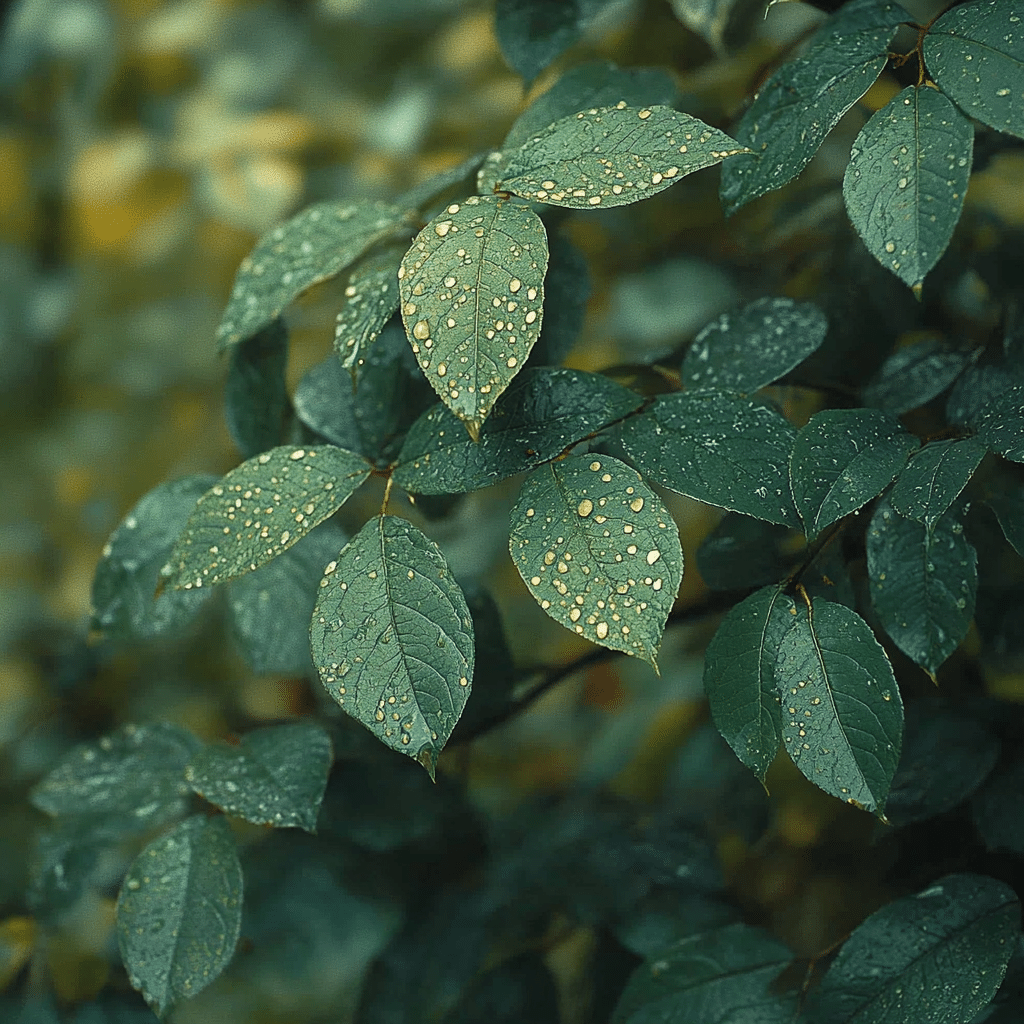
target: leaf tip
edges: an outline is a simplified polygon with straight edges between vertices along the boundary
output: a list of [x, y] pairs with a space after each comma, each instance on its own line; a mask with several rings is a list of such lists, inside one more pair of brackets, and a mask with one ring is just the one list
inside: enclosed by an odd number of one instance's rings
[[427, 772], [432, 782], [436, 783], [436, 779], [435, 775], [436, 769], [436, 759], [433, 747], [428, 745], [423, 747], [416, 756], [416, 760]]
[[464, 419], [464, 423], [471, 438], [477, 444], [480, 439], [480, 433], [482, 425], [482, 419]]
[[920, 302], [922, 301], [923, 281], [919, 281], [912, 285], [911, 289], [916, 300]]

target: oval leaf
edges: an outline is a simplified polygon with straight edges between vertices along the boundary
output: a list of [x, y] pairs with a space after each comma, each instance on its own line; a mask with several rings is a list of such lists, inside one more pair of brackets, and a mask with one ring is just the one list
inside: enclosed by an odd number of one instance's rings
[[1006, 539], [1020, 555], [1024, 556], [1024, 491], [1019, 488], [1004, 491], [989, 498], [987, 502], [995, 513]]
[[581, 37], [590, 22], [608, 0], [498, 0], [495, 11], [495, 32], [502, 54], [509, 66], [521, 76], [527, 86], [550, 64]]
[[345, 304], [336, 317], [334, 347], [343, 367], [348, 369], [355, 381], [361, 368], [365, 363], [367, 350], [378, 337], [385, 324], [398, 309], [399, 301], [397, 272], [401, 262], [402, 251], [392, 249], [361, 262], [353, 271], [345, 290]]
[[1015, 462], [1024, 462], [1024, 385], [1014, 385], [988, 401], [978, 413], [975, 423], [978, 440], [991, 451]]
[[985, 453], [984, 448], [971, 438], [934, 441], [914, 453], [909, 462], [896, 479], [890, 497], [893, 507], [903, 516], [930, 524], [942, 516], [967, 484]]
[[871, 381], [864, 387], [863, 398], [865, 403], [896, 415], [918, 408], [930, 401], [949, 387], [969, 363], [970, 355], [966, 351], [947, 348], [936, 338], [930, 338], [900, 348], [888, 358]]

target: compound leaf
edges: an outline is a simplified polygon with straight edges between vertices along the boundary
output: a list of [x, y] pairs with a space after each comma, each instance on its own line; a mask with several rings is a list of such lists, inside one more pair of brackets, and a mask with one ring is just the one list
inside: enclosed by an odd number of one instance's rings
[[501, 51], [508, 65], [522, 77], [527, 86], [552, 62], [581, 38], [589, 23], [607, 0], [498, 0], [495, 11], [495, 31]]
[[337, 315], [335, 327], [334, 347], [343, 367], [347, 368], [355, 381], [366, 360], [366, 352], [380, 334], [385, 324], [398, 309], [399, 301], [397, 274], [403, 252], [394, 248], [361, 261], [353, 270], [345, 290], [345, 304]]
[[936, 339], [930, 338], [900, 348], [887, 359], [873, 379], [864, 387], [863, 398], [865, 403], [896, 415], [915, 409], [926, 404], [949, 387], [969, 363], [970, 355], [966, 352], [945, 347]]
[[1024, 491], [1018, 487], [990, 497], [987, 502], [995, 513], [1006, 539], [1020, 555], [1024, 556]]
[[265, 327], [235, 346], [230, 353], [230, 364], [225, 386], [225, 416], [230, 434], [243, 459], [250, 458], [281, 443], [290, 406], [285, 379], [288, 349], [288, 331], [282, 319], [276, 318]]
[[975, 421], [978, 440], [993, 452], [1015, 462], [1024, 462], [1024, 385], [1014, 385], [988, 401], [980, 410]]
[[909, 462], [900, 473], [893, 487], [890, 499], [895, 510], [903, 516], [921, 521], [930, 525], [943, 515], [967, 484], [985, 453], [985, 449], [972, 438], [936, 441], [926, 445], [912, 455]]

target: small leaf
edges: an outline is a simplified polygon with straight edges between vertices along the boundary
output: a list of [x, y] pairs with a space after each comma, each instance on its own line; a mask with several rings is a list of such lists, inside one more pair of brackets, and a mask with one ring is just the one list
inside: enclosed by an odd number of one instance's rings
[[472, 621], [463, 594], [453, 579], [440, 549], [406, 520], [384, 515], [370, 519], [325, 571], [310, 628], [312, 652], [323, 685], [340, 706], [387, 746], [417, 760], [433, 777], [436, 760], [466, 705], [473, 673], [474, 657]]
[[399, 271], [403, 321], [419, 364], [442, 401], [464, 422], [474, 440], [494, 403], [523, 365], [539, 335], [543, 308], [543, 283], [547, 265], [547, 239], [542, 221], [527, 206], [494, 197], [475, 196], [449, 206], [417, 235]]
[[279, 317], [231, 350], [229, 371], [225, 386], [225, 414], [230, 435], [244, 460], [281, 443], [290, 406], [285, 380], [288, 349], [288, 331]]
[[146, 846], [128, 869], [117, 903], [117, 928], [121, 952], [132, 986], [140, 991], [157, 1016], [164, 1017], [177, 1002], [195, 996], [220, 974], [232, 958], [239, 937], [242, 908], [242, 876], [234, 840], [223, 817], [194, 816]]
[[897, 415], [924, 405], [947, 389], [968, 365], [971, 356], [965, 351], [949, 349], [936, 339], [930, 338], [901, 347], [887, 359], [871, 381], [864, 388], [863, 397], [864, 403]]
[[334, 347], [343, 367], [350, 372], [354, 382], [365, 361], [367, 349], [376, 341], [385, 324], [398, 309], [399, 301], [397, 274], [401, 261], [402, 251], [390, 249], [380, 254], [363, 260], [353, 270], [345, 290], [345, 304], [337, 316], [335, 328]]
[[974, 127], [943, 94], [932, 88], [909, 86], [873, 115], [856, 138], [844, 178], [844, 197], [849, 217], [872, 256], [919, 294], [924, 279], [948, 247], [961, 212], [971, 170]]
[[974, 423], [978, 440], [993, 452], [1015, 462], [1024, 462], [1024, 385], [1019, 384], [1009, 388], [988, 401], [980, 410]]
[[1005, 491], [988, 499], [988, 503], [995, 513], [1006, 539], [1020, 555], [1024, 558], [1024, 491], [1019, 487]]
[[984, 448], [970, 437], [932, 442], [915, 452], [897, 478], [890, 496], [893, 507], [903, 516], [921, 521], [930, 525], [943, 515], [967, 484], [985, 453]]
[[334, 513], [369, 475], [369, 467], [360, 455], [332, 446], [301, 448], [282, 446], [251, 459], [234, 469], [202, 496], [178, 539], [163, 571], [171, 586], [189, 589], [211, 586], [259, 568], [283, 552]]
[[799, 303], [787, 298], [761, 298], [735, 312], [723, 314], [700, 332], [687, 352], [682, 368], [682, 379], [690, 388], [713, 387], [724, 390], [751, 393], [781, 378], [819, 348], [828, 331], [828, 323], [823, 313], [813, 303]]
[[706, 535], [696, 553], [698, 568], [706, 585], [713, 590], [743, 589], [763, 586], [783, 579], [796, 565], [800, 552], [804, 550], [804, 537], [790, 528], [732, 512], [725, 515], [714, 529]]
[[185, 770], [185, 777], [195, 792], [228, 813], [257, 824], [299, 828], [315, 833], [317, 818], [332, 760], [331, 740], [321, 727], [310, 723], [297, 722], [254, 730], [243, 736], [239, 745], [218, 744], [208, 745], [194, 755]]
[[655, 656], [682, 577], [683, 556], [675, 524], [657, 496], [645, 486], [633, 469], [608, 456], [571, 456], [535, 470], [527, 477], [511, 515], [510, 551], [517, 568], [537, 602], [556, 622], [594, 642], [641, 658], [656, 667]]

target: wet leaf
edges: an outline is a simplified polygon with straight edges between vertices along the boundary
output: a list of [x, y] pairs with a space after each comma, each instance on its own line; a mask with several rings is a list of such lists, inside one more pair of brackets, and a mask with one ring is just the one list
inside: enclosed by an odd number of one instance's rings
[[727, 513], [718, 524], [702, 541], [696, 555], [700, 574], [707, 586], [716, 590], [743, 589], [780, 581], [795, 567], [797, 558], [804, 547], [804, 538], [790, 528], [737, 513]]
[[529, 207], [495, 197], [473, 196], [461, 203], [453, 203], [417, 235], [399, 271], [402, 316], [416, 359], [440, 398], [464, 423], [475, 439], [494, 403], [522, 367], [539, 334], [543, 309], [543, 283], [547, 265], [547, 241], [543, 223]]
[[386, 323], [397, 310], [399, 302], [397, 273], [402, 257], [402, 250], [391, 249], [361, 261], [353, 270], [345, 290], [345, 304], [336, 317], [334, 347], [343, 367], [351, 373], [354, 383], [366, 359], [366, 351], [377, 339]]
[[510, 551], [517, 568], [537, 602], [555, 621], [592, 642], [639, 657], [656, 667], [656, 652], [682, 577], [683, 559], [677, 528], [661, 502], [632, 469], [609, 456], [575, 455], [536, 469], [526, 479], [511, 515]]
[[1010, 371], [1005, 364], [988, 363], [983, 365], [972, 364], [956, 379], [946, 404], [946, 418], [951, 424], [966, 425], [975, 423], [987, 403], [1020, 382], [1021, 378]]
[[844, 199], [849, 216], [871, 255], [919, 294], [925, 277], [948, 247], [961, 212], [971, 170], [974, 127], [943, 94], [932, 88], [911, 86], [903, 90], [869, 119], [855, 141], [844, 177]]
[[901, 347], [887, 359], [871, 381], [864, 387], [863, 398], [865, 403], [896, 415], [918, 408], [945, 391], [968, 365], [971, 356], [967, 352], [946, 348], [938, 339], [930, 338], [917, 343]]
[[225, 385], [225, 416], [232, 439], [244, 459], [250, 458], [281, 443], [290, 406], [285, 379], [288, 350], [288, 332], [282, 320], [277, 318], [255, 334], [236, 345], [230, 352], [230, 364]]
[[1015, 462], [1024, 462], [1024, 385], [1017, 384], [991, 399], [981, 408], [974, 422], [978, 440], [993, 452]]
[[147, 845], [128, 869], [117, 903], [117, 929], [121, 952], [132, 986], [140, 991], [156, 1014], [163, 1018], [179, 1001], [195, 996], [220, 974], [232, 958], [239, 937], [242, 907], [242, 876], [234, 840], [223, 817], [194, 816]]
[[995, 513], [1006, 539], [1020, 555], [1024, 558], [1024, 491], [1019, 487], [1005, 491], [988, 499], [988, 503]]
[[915, 452], [896, 480], [890, 496], [894, 509], [903, 516], [930, 524], [942, 516], [965, 487], [985, 453], [984, 448], [971, 438], [964, 438], [931, 442]]
[[312, 652], [322, 683], [341, 708], [371, 731], [383, 744], [417, 760], [433, 777], [437, 758], [464, 709], [473, 675], [474, 653], [472, 621], [463, 594], [452, 577], [440, 549], [408, 521], [384, 514], [369, 521], [326, 569], [310, 628]]

